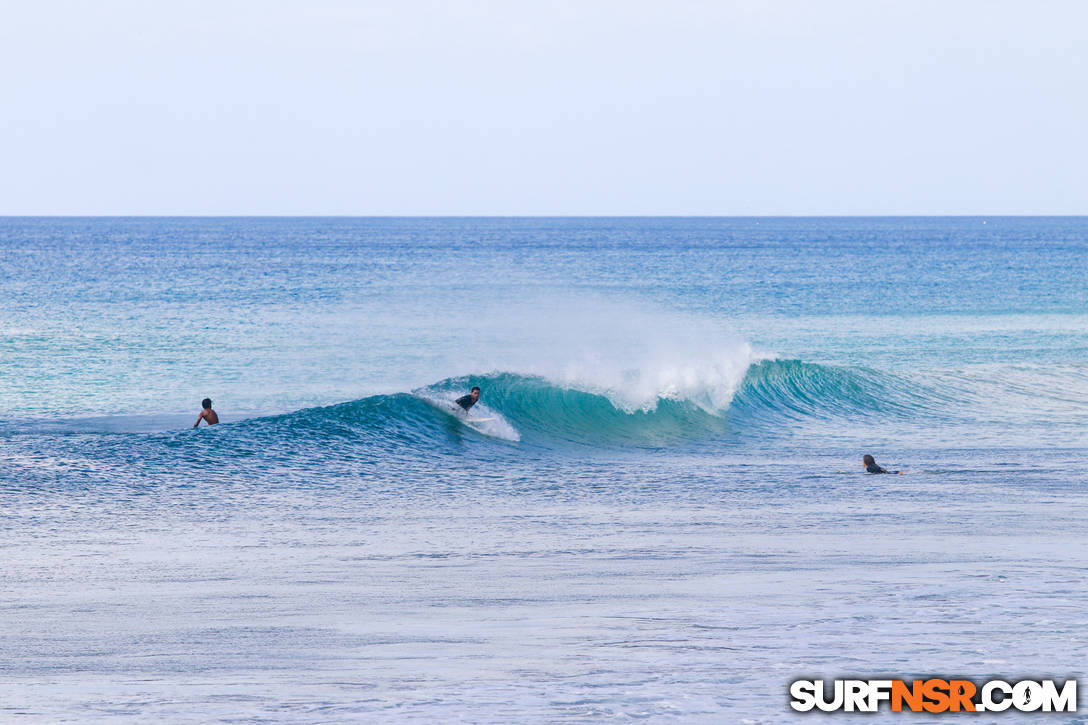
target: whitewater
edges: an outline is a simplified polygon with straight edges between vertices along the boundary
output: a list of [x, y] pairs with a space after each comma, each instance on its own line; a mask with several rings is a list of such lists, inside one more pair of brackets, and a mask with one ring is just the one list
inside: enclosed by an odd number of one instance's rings
[[[788, 684], [799, 677], [1084, 677], [1088, 432], [1088, 221], [1084, 218], [552, 219], [7, 218], [0, 221], [0, 484], [4, 573], [1, 719], [12, 721], [538, 722], [665, 721], [776, 723], [822, 718], [788, 711]], [[474, 386], [483, 390], [471, 424], [451, 403]], [[212, 397], [221, 425], [192, 430], [203, 397]], [[867, 476], [860, 463], [866, 452], [901, 476]], [[1036, 721], [1006, 712], [1000, 722]]]

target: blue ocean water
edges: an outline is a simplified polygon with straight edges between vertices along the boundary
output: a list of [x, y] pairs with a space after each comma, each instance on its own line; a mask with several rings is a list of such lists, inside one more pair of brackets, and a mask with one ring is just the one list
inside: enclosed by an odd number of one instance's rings
[[[804, 675], [1083, 676], [1087, 628], [1088, 218], [212, 218], [8, 218], [0, 220], [0, 479], [5, 583], [0, 631], [4, 718], [82, 721], [366, 721], [581, 722], [636, 719], [766, 723], [788, 721], [787, 683]], [[483, 389], [474, 424], [455, 413], [451, 401], [476, 384]], [[222, 425], [191, 430], [204, 396], [212, 397]], [[866, 476], [859, 460], [867, 452], [900, 476]]]

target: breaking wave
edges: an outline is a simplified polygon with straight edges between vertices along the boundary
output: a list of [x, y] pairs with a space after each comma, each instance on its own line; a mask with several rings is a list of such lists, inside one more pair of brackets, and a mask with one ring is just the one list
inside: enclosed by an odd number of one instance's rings
[[[408, 393], [372, 396], [354, 401], [237, 423], [255, 434], [276, 436], [282, 428], [311, 439], [352, 440], [380, 446], [427, 446], [468, 439], [492, 440], [506, 443], [665, 446], [685, 441], [725, 436], [737, 431], [809, 419], [908, 416], [922, 412], [935, 413], [941, 404], [940, 396], [925, 394], [906, 380], [874, 371], [812, 364], [794, 360], [765, 360], [752, 365], [732, 389], [708, 391], [692, 386], [682, 391], [672, 387], [664, 389], [652, 402], [633, 406], [624, 391], [596, 390], [570, 384], [561, 384], [541, 376], [503, 373], [450, 378]], [[468, 419], [452, 404], [453, 399], [476, 384], [483, 388], [483, 397]]]

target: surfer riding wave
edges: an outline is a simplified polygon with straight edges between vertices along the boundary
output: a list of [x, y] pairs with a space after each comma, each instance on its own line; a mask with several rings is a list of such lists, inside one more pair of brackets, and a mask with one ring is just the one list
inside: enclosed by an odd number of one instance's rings
[[480, 395], [480, 388], [476, 386], [471, 389], [470, 393], [463, 396], [455, 400], [455, 403], [467, 412], [474, 405], [478, 402]]

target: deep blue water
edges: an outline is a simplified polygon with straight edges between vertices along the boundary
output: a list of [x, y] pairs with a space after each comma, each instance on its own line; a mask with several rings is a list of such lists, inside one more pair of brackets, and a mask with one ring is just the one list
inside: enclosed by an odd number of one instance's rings
[[[1083, 665], [1083, 539], [1088, 437], [1088, 218], [957, 218], [341, 219], [9, 218], [0, 220], [0, 481], [7, 543], [3, 673], [21, 688], [11, 710], [46, 718], [272, 719], [305, 722], [385, 716], [490, 721], [665, 717], [780, 722], [791, 673], [1070, 673]], [[484, 389], [475, 424], [458, 416], [449, 402], [475, 384]], [[190, 430], [204, 396], [213, 398], [222, 426]], [[863, 452], [906, 475], [876, 478], [860, 472]]]

